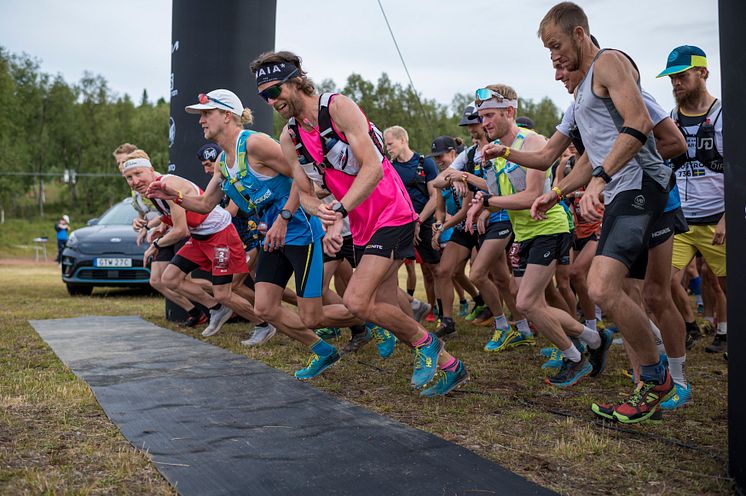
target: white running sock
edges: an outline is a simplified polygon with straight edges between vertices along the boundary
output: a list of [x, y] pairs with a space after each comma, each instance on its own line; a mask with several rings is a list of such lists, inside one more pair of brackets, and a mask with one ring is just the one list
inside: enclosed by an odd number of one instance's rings
[[695, 295], [695, 300], [697, 305], [703, 305], [703, 299], [701, 294], [699, 295]]
[[587, 344], [591, 349], [597, 349], [601, 344], [601, 337], [597, 331], [586, 326], [584, 326], [582, 331], [578, 338]]
[[659, 354], [665, 354], [666, 352], [663, 342], [661, 332], [660, 330], [653, 321], [649, 319], [650, 327], [651, 332], [654, 336], [657, 350]]
[[717, 328], [717, 334], [723, 335], [727, 334], [727, 322], [719, 322]]
[[602, 320], [602, 312], [601, 308], [597, 305], [595, 307], [595, 316], [598, 321]]
[[713, 316], [704, 316], [703, 319], [711, 324], [715, 325], [714, 324], [714, 320], [715, 320]]
[[668, 357], [669, 365], [669, 371], [671, 375], [673, 381], [686, 389], [687, 383], [684, 373], [684, 366], [686, 359], [686, 355], [678, 358]]
[[532, 336], [532, 333], [528, 323], [527, 319], [523, 319], [521, 320], [516, 322], [515, 324], [518, 331], [524, 336]]
[[504, 330], [509, 329], [509, 325], [507, 320], [504, 314], [501, 315], [496, 317], [494, 317], [495, 325], [495, 329], [498, 330], [496, 329]]
[[591, 319], [593, 320], [585, 320], [585, 326], [593, 330], [596, 330], [597, 332], [597, 320], [595, 319]]
[[576, 348], [574, 344], [571, 344], [570, 348], [569, 348], [565, 350], [561, 350], [563, 353], [565, 357], [574, 362], [580, 362], [581, 358], [581, 355], [577, 348]]

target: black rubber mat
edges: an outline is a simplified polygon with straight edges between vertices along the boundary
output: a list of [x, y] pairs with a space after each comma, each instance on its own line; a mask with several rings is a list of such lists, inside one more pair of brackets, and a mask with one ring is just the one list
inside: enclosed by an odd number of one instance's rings
[[532, 483], [462, 447], [331, 396], [259, 362], [155, 325], [136, 317], [87, 317], [72, 319], [34, 321], [30, 323], [68, 367], [89, 384], [107, 415], [135, 447], [148, 451], [159, 471], [184, 495], [422, 495], [534, 495], [554, 493]]

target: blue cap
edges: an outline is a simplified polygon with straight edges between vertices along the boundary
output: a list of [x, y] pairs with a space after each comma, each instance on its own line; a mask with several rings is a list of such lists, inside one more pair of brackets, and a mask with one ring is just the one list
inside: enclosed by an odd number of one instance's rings
[[707, 67], [706, 53], [703, 50], [695, 46], [683, 45], [672, 50], [668, 57], [666, 69], [656, 76], [659, 78], [683, 72], [694, 67]]
[[212, 142], [208, 142], [203, 145], [198, 149], [197, 154], [198, 159], [203, 162], [205, 161], [216, 162], [220, 154], [223, 150], [220, 146]]

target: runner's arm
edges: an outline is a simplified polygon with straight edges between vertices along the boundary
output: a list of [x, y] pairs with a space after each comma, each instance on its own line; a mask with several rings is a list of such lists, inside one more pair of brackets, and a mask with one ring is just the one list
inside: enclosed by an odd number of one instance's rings
[[186, 211], [181, 207], [177, 205], [172, 201], [168, 201], [173, 225], [171, 229], [163, 236], [158, 241], [159, 246], [172, 246], [185, 237], [189, 236], [189, 231], [186, 218]]
[[457, 213], [446, 220], [446, 221], [443, 225], [444, 230], [457, 225], [466, 218], [474, 194], [470, 191], [462, 198], [462, 203], [461, 207]]
[[[290, 178], [295, 178], [294, 170], [288, 161], [283, 149], [273, 139], [266, 135], [261, 133], [255, 133], [249, 137], [250, 143], [247, 143], [247, 148], [250, 160], [259, 166], [268, 168], [277, 173]], [[301, 185], [296, 179], [292, 183], [289, 197], [282, 209], [290, 210], [292, 214], [297, 210], [300, 204], [299, 189]], [[310, 192], [314, 193], [311, 187]]]
[[425, 221], [432, 216], [435, 210], [436, 206], [437, 199], [435, 187], [433, 185], [435, 178], [426, 184], [429, 196], [428, 200], [423, 209], [419, 215], [419, 219], [420, 223]]
[[679, 156], [687, 152], [687, 145], [684, 137], [673, 120], [669, 117], [666, 117], [653, 128], [653, 132], [655, 137], [657, 150], [663, 159], [666, 160]]
[[586, 152], [584, 153], [576, 162], [569, 174], [562, 179], [557, 185], [557, 186], [565, 197], [566, 196], [584, 186], [588, 184], [592, 177], [592, 167]]
[[365, 116], [357, 105], [350, 98], [338, 94], [332, 101], [329, 107], [330, 114], [340, 132], [343, 133], [360, 165], [360, 170], [344, 197], [338, 200], [348, 212], [352, 210], [365, 200], [373, 191], [383, 177], [382, 160], [379, 160], [378, 152], [369, 135], [369, 124]]
[[[622, 54], [614, 51], [606, 51], [597, 59], [594, 74], [594, 87], [597, 83], [607, 90], [610, 98], [623, 120], [623, 127], [631, 128], [647, 136], [653, 128], [652, 121], [645, 105], [636, 79], [637, 75], [629, 60]], [[610, 151], [602, 165], [608, 175], [612, 176], [627, 164], [642, 149], [643, 143], [632, 135], [621, 132], [617, 137]], [[594, 178], [594, 180], [603, 182], [603, 178]]]
[[[517, 150], [511, 149], [509, 157], [510, 161], [530, 169], [536, 169], [542, 171], [548, 170], [557, 158], [561, 155], [571, 142], [570, 138], [557, 131], [555, 132], [542, 148], [535, 151], [528, 151], [527, 149]], [[485, 145], [482, 154], [488, 158], [492, 159], [502, 155], [506, 147], [502, 145], [492, 144]]]
[[222, 187], [222, 175], [214, 174], [203, 195], [194, 195], [190, 184], [178, 177], [171, 177], [166, 180], [151, 183], [146, 196], [149, 198], [156, 197], [169, 201], [171, 204], [177, 197], [179, 192], [183, 195], [183, 199], [181, 203], [181, 208], [203, 214], [211, 212], [219, 203], [223, 196]]

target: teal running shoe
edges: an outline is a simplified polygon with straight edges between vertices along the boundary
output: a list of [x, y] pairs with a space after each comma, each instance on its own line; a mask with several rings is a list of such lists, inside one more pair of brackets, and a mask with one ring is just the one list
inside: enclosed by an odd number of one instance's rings
[[377, 348], [380, 357], [385, 359], [391, 356], [398, 340], [391, 332], [381, 327], [371, 323], [367, 323], [366, 328], [370, 331], [377, 342]]
[[430, 341], [428, 344], [422, 345], [413, 349], [415, 355], [414, 368], [411, 383], [416, 389], [420, 389], [429, 383], [433, 378], [437, 370], [437, 363], [438, 357], [443, 347], [443, 342], [432, 333], [429, 332]]
[[506, 346], [509, 335], [511, 333], [510, 329], [495, 329], [492, 337], [484, 347], [484, 351], [493, 352], [498, 352], [503, 350]]
[[660, 408], [663, 410], [673, 410], [688, 405], [692, 403], [691, 392], [691, 384], [687, 384], [685, 388], [675, 382], [675, 392], [669, 399], [661, 403]]
[[547, 358], [551, 357], [551, 356], [554, 352], [555, 349], [559, 349], [555, 346], [553, 345], [549, 347], [545, 347], [540, 350], [541, 355]]
[[326, 327], [320, 328], [314, 331], [316, 335], [324, 340], [327, 340], [339, 338], [341, 335], [341, 329], [334, 327]]
[[438, 370], [438, 382], [433, 386], [420, 392], [420, 396], [425, 397], [443, 396], [454, 390], [456, 388], [466, 383], [469, 379], [469, 374], [461, 361], [456, 370], [451, 372], [442, 370]]
[[315, 377], [334, 364], [340, 359], [340, 356], [336, 350], [328, 356], [322, 357], [316, 354], [311, 354], [307, 363], [306, 367], [295, 372], [294, 375], [297, 379], [304, 380], [310, 379]]
[[467, 321], [472, 321], [478, 316], [484, 312], [487, 308], [487, 306], [485, 305], [481, 305], [479, 306], [475, 305], [471, 312], [465, 317], [466, 322]]
[[561, 367], [563, 362], [564, 355], [557, 347], [553, 347], [552, 352], [549, 356], [547, 362], [544, 363], [541, 368], [544, 369], [556, 369]]
[[562, 388], [569, 387], [577, 383], [582, 378], [592, 373], [593, 367], [588, 361], [586, 357], [582, 357], [579, 362], [574, 362], [565, 357], [558, 373], [554, 376], [546, 378], [547, 384]]
[[468, 315], [469, 313], [468, 307], [468, 303], [464, 300], [465, 301], [460, 301], [459, 306], [458, 316], [460, 317], [464, 317]]

